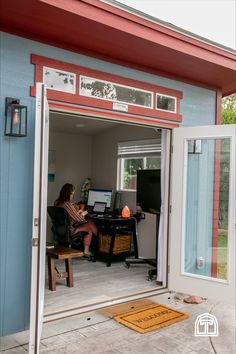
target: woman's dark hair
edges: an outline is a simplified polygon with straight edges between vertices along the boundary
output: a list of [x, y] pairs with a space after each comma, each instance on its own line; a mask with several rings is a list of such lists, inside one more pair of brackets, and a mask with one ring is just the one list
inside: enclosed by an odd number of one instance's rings
[[75, 191], [75, 188], [73, 184], [66, 183], [61, 189], [59, 195], [59, 196], [55, 202], [56, 205], [62, 203], [69, 201], [70, 201], [70, 197], [71, 193]]

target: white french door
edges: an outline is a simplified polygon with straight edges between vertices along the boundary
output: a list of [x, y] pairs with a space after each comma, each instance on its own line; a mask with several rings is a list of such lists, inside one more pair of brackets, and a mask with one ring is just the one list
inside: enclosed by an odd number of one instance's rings
[[46, 95], [46, 90], [45, 85], [41, 83], [37, 83], [36, 88], [36, 108], [35, 129], [34, 174], [33, 208], [33, 212], [32, 247], [31, 285], [30, 321], [29, 348], [29, 354], [35, 354], [39, 353], [39, 346], [42, 327], [44, 300], [44, 287], [46, 234], [47, 190], [46, 185], [47, 187], [48, 153], [49, 116], [49, 110]]
[[189, 294], [235, 303], [235, 225], [236, 221], [235, 206], [236, 195], [235, 186], [235, 173], [236, 153], [235, 149], [236, 125], [222, 125], [218, 126], [210, 126], [188, 127], [174, 129], [173, 136], [173, 152], [171, 182], [170, 246], [169, 259], [169, 290], [179, 291]]

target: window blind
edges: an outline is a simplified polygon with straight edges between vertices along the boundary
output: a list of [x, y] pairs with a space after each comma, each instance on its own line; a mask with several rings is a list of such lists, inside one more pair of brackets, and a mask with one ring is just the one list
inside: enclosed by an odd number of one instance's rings
[[135, 157], [152, 156], [156, 156], [160, 154], [161, 152], [161, 144], [160, 140], [156, 139], [151, 139], [153, 140], [132, 141], [126, 142], [122, 142], [118, 143], [118, 157], [122, 158]]

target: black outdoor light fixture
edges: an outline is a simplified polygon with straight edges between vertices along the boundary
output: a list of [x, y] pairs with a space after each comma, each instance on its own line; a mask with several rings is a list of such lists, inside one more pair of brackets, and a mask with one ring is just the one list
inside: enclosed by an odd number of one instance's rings
[[6, 102], [5, 123], [5, 136], [18, 137], [26, 137], [27, 135], [27, 106], [20, 105], [20, 100], [14, 98], [6, 97]]

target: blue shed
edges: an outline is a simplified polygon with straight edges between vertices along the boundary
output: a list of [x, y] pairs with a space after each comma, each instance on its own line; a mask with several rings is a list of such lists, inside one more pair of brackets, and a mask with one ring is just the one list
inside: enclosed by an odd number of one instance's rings
[[[162, 172], [162, 199], [161, 218], [159, 227], [158, 276], [163, 288], [195, 293], [205, 296], [215, 295], [233, 300], [235, 284], [235, 156], [235, 126], [221, 126], [221, 98], [236, 92], [236, 55], [234, 51], [156, 19], [151, 19], [134, 11], [127, 12], [121, 5], [113, 6], [108, 1], [86, 0], [81, 1], [33, 0], [8, 1], [1, 5], [0, 60], [0, 98], [2, 119], [0, 140], [1, 168], [0, 193], [1, 197], [0, 218], [0, 337], [29, 329], [31, 315], [32, 353], [35, 349], [35, 343], [41, 318], [40, 299], [45, 280], [44, 267], [46, 240], [46, 207], [56, 199], [61, 185], [70, 179], [79, 189], [84, 179], [90, 175], [97, 187], [105, 187], [121, 193], [125, 202], [135, 208], [133, 188], [123, 188], [117, 179], [120, 172], [117, 161], [123, 166], [124, 156], [117, 159], [117, 143], [157, 140]], [[6, 98], [13, 98], [11, 110], [18, 104], [27, 108], [27, 131], [25, 137], [7, 136], [5, 131], [6, 107]], [[95, 122], [106, 128], [119, 127], [120, 131], [104, 132], [92, 139], [92, 131], [80, 137], [80, 142], [73, 142], [75, 126], [65, 126], [77, 116], [79, 120], [72, 124], [91, 124], [90, 129], [100, 129]], [[225, 271], [223, 276], [219, 271], [218, 238], [227, 232]], [[55, 160], [52, 153], [49, 168], [52, 174], [52, 182], [48, 181], [47, 165], [48, 152], [56, 151], [57, 165], [61, 164], [61, 175], [54, 171]], [[53, 130], [56, 115], [61, 127], [59, 133], [51, 135], [48, 142], [48, 116]], [[76, 145], [84, 156], [77, 157]], [[113, 95], [106, 91], [108, 86], [113, 89]], [[77, 161], [84, 169], [76, 170]], [[69, 136], [62, 140], [67, 128]], [[84, 158], [87, 153], [92, 159]], [[169, 189], [170, 178], [173, 186]]]

